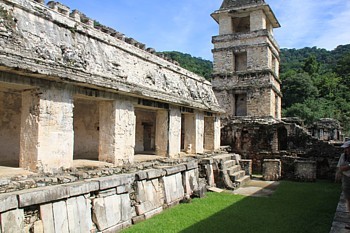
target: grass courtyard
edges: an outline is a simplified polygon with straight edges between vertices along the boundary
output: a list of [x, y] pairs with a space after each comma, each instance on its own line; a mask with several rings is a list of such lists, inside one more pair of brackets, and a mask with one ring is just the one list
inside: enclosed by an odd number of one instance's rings
[[179, 205], [165, 211], [161, 214], [123, 231], [123, 233], [148, 232], [157, 232], [161, 233], [170, 232], [192, 233], [197, 232], [212, 232], [264, 233], [329, 233], [341, 191], [341, 185], [325, 181], [319, 181], [315, 183], [300, 183], [287, 181], [283, 181], [273, 195], [269, 197], [248, 197], [226, 193], [207, 193], [207, 197], [203, 199], [194, 199], [191, 203]]

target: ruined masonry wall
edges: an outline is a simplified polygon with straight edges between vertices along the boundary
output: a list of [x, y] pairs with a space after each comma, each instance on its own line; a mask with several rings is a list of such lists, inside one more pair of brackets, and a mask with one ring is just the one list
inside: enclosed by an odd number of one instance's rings
[[198, 173], [198, 163], [194, 161], [177, 166], [160, 169], [146, 170], [131, 174], [125, 174], [93, 179], [75, 183], [27, 190], [0, 195], [1, 204], [0, 209], [0, 232], [29, 232], [29, 228], [34, 232], [68, 233], [79, 232], [116, 232], [133, 224], [149, 218], [176, 204], [181, 200], [192, 195], [199, 188]]
[[4, 22], [0, 23], [1, 32], [0, 39], [0, 66], [25, 70], [39, 74], [57, 77], [61, 79], [95, 87], [113, 89], [125, 94], [143, 96], [154, 99], [161, 99], [166, 102], [178, 104], [185, 104], [192, 107], [207, 110], [220, 111], [213, 92], [210, 83], [203, 78], [188, 71], [151, 53], [106, 33], [99, 31], [88, 25], [50, 9], [34, 1], [26, 0], [8, 0], [0, 3], [0, 7], [4, 9], [0, 12], [9, 16], [4, 18]]

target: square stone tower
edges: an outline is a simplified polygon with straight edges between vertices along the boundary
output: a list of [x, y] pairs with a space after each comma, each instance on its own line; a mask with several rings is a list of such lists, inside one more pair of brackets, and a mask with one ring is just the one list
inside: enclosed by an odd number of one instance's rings
[[237, 117], [244, 117], [271, 118], [277, 120], [281, 119], [281, 97], [279, 73], [279, 46], [275, 40], [273, 34], [273, 29], [280, 27], [280, 25], [269, 5], [263, 0], [224, 0], [220, 9], [216, 11], [211, 15], [219, 25], [219, 35], [213, 37], [212, 42], [214, 45], [213, 53], [214, 61], [214, 68], [212, 84], [215, 93], [220, 104], [226, 112], [226, 117], [232, 118]]

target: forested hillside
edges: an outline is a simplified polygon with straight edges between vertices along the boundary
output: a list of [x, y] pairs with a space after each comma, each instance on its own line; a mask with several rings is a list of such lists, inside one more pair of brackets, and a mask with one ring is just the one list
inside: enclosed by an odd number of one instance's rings
[[205, 60], [201, 58], [193, 57], [189, 54], [185, 54], [180, 52], [173, 51], [167, 52], [162, 52], [161, 53], [178, 62], [179, 62], [180, 66], [193, 72], [209, 80], [211, 79], [212, 69], [212, 62], [208, 60]]
[[281, 49], [281, 74], [283, 99], [282, 106], [284, 116], [297, 116], [309, 123], [320, 118], [334, 118], [340, 120], [348, 136], [350, 134], [350, 45], [339, 46], [335, 49], [331, 51], [316, 48], [292, 49]]
[[[283, 116], [297, 116], [305, 120], [307, 124], [321, 118], [333, 118], [337, 119], [342, 123], [345, 132], [349, 137], [350, 133], [350, 45], [342, 45], [331, 51], [314, 47], [310, 48], [296, 49], [281, 49], [281, 74], [283, 98], [282, 106], [283, 110]], [[162, 52], [169, 57], [178, 62], [181, 66], [210, 80], [212, 69], [212, 62], [204, 59], [192, 57], [191, 55], [178, 52]]]

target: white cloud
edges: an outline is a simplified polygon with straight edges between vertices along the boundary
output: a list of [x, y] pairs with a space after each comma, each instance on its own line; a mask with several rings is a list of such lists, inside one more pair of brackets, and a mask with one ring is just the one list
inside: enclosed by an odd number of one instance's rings
[[276, 37], [281, 47], [294, 48], [298, 48], [315, 46], [329, 49], [333, 49], [336, 45], [350, 43], [347, 23], [350, 22], [350, 2], [342, 0], [325, 0], [321, 1], [307, 0], [271, 0], [267, 2], [271, 5], [272, 9], [276, 14], [283, 28], [276, 30]]
[[337, 46], [343, 44], [350, 44], [350, 32], [349, 28], [350, 18], [350, 2], [346, 1], [342, 1], [341, 7], [338, 11], [332, 12], [331, 19], [325, 23], [324, 32], [313, 42], [320, 47], [328, 49], [333, 49]]

